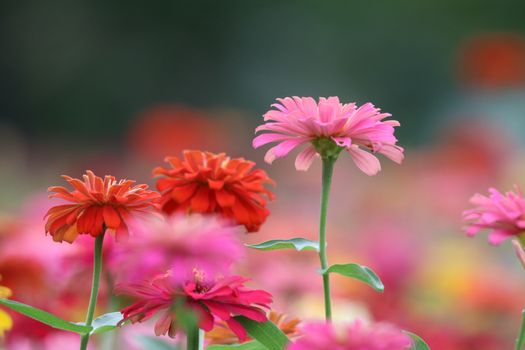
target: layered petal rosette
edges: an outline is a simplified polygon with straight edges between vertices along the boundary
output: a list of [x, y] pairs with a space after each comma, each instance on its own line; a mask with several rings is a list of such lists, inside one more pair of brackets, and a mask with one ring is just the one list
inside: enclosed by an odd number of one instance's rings
[[406, 350], [411, 348], [411, 338], [394, 326], [390, 324], [384, 323], [366, 324], [358, 320], [353, 323], [339, 328], [329, 323], [311, 323], [304, 326], [302, 332], [303, 336], [293, 343], [288, 346], [287, 350], [394, 350]]
[[257, 148], [267, 144], [277, 142], [277, 145], [269, 149], [265, 156], [265, 161], [271, 163], [277, 158], [283, 157], [299, 146], [307, 145], [296, 157], [295, 166], [297, 170], [307, 170], [315, 158], [321, 155], [327, 142], [334, 148], [344, 149], [349, 153], [357, 167], [368, 175], [374, 175], [382, 169], [379, 161], [374, 154], [380, 153], [397, 163], [401, 163], [404, 157], [403, 148], [397, 145], [397, 140], [394, 134], [394, 127], [399, 126], [399, 122], [394, 120], [383, 120], [391, 115], [387, 113], [383, 113], [370, 102], [358, 107], [355, 103], [342, 104], [338, 97], [320, 98], [318, 103], [312, 97], [287, 97], [278, 99], [278, 103], [273, 104], [274, 109], [269, 110], [264, 116], [265, 123], [257, 128], [256, 132], [265, 131], [253, 139], [253, 146]]
[[463, 212], [463, 218], [466, 224], [465, 230], [468, 236], [473, 236], [481, 230], [486, 229], [490, 231], [488, 239], [491, 244], [498, 245], [503, 241], [509, 238], [522, 236], [525, 231], [525, 200], [519, 188], [515, 186], [514, 191], [510, 191], [504, 194], [500, 193], [496, 188], [489, 188], [489, 196], [479, 194], [475, 194], [469, 201], [474, 207]]
[[162, 210], [169, 215], [176, 212], [203, 213], [216, 213], [240, 225], [244, 225], [249, 233], [257, 231], [269, 215], [269, 211], [266, 207], [267, 199], [274, 199], [274, 194], [264, 186], [274, 183], [262, 169], [254, 169], [255, 163], [241, 158], [229, 158], [224, 153], [216, 154], [208, 152], [194, 151], [184, 151], [182, 159], [175, 157], [167, 157], [166, 161], [170, 164], [169, 168], [159, 167], [153, 170], [154, 175], [160, 177], [157, 181], [157, 188], [162, 194], [161, 202]]
[[154, 327], [156, 336], [167, 335], [174, 338], [178, 330], [177, 311], [181, 306], [194, 312], [198, 319], [198, 326], [205, 331], [212, 331], [217, 320], [223, 320], [237, 336], [241, 342], [247, 339], [247, 333], [242, 324], [232, 317], [241, 315], [258, 322], [268, 321], [264, 308], [268, 309], [273, 297], [265, 291], [250, 289], [243, 284], [249, 280], [240, 276], [232, 276], [213, 278], [207, 278], [201, 271], [195, 270], [191, 277], [181, 283], [178, 278], [172, 278], [171, 271], [166, 274], [158, 276], [151, 280], [138, 283], [124, 284], [117, 285], [116, 290], [117, 294], [124, 294], [138, 298], [137, 302], [121, 311], [123, 318], [122, 323], [128, 320], [133, 323], [146, 321], [156, 315], [161, 315]]
[[61, 186], [50, 187], [48, 191], [52, 193], [50, 198], [59, 198], [68, 203], [50, 208], [46, 215], [47, 221], [45, 227], [46, 232], [52, 236], [54, 241], [72, 243], [79, 234], [87, 234], [96, 237], [107, 231], [115, 235], [117, 240], [128, 237], [128, 231], [127, 220], [139, 213], [151, 213], [157, 211], [154, 202], [160, 197], [157, 192], [149, 190], [146, 184], [137, 185], [131, 180], [117, 180], [112, 176], [98, 177], [93, 172], [88, 170], [82, 180], [64, 176], [62, 177], [73, 187], [73, 191]]

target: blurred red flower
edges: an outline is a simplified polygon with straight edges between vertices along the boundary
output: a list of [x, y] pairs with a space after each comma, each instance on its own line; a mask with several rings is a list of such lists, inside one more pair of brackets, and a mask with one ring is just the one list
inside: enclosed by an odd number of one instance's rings
[[523, 86], [525, 83], [525, 39], [516, 33], [491, 33], [475, 37], [468, 40], [463, 46], [460, 53], [459, 64], [459, 72], [462, 79], [470, 85], [493, 88], [513, 86]]
[[45, 230], [52, 235], [54, 241], [60, 242], [64, 241], [72, 243], [79, 234], [89, 234], [94, 237], [103, 234], [105, 229], [115, 235], [117, 240], [129, 236], [126, 221], [129, 217], [137, 213], [145, 213], [154, 212], [155, 208], [154, 201], [160, 196], [157, 192], [148, 190], [148, 186], [143, 184], [134, 186], [134, 180], [117, 180], [112, 176], [98, 177], [93, 172], [88, 170], [82, 180], [64, 176], [62, 177], [75, 189], [71, 191], [61, 186], [50, 187], [48, 191], [53, 193], [49, 198], [59, 198], [72, 203], [52, 207], [45, 216], [47, 220]]
[[125, 294], [139, 298], [139, 301], [121, 311], [123, 318], [122, 322], [129, 320], [133, 323], [146, 321], [159, 312], [164, 311], [155, 325], [155, 332], [156, 336], [168, 334], [172, 338], [176, 336], [177, 331], [176, 306], [178, 302], [184, 302], [183, 306], [194, 312], [198, 318], [198, 326], [205, 331], [211, 331], [214, 327], [216, 318], [224, 321], [237, 336], [241, 342], [247, 340], [247, 333], [244, 327], [232, 316], [241, 315], [258, 322], [267, 321], [266, 313], [260, 308], [268, 308], [272, 300], [271, 294], [261, 290], [252, 290], [243, 285], [249, 280], [240, 276], [231, 276], [214, 279], [207, 278], [201, 271], [194, 270], [193, 276], [181, 284], [177, 278], [172, 278], [171, 272], [156, 277], [150, 281], [144, 281], [139, 283], [121, 284], [117, 285], [116, 290], [118, 294]]
[[165, 213], [170, 214], [177, 212], [217, 213], [226, 218], [232, 220], [237, 224], [245, 226], [248, 232], [257, 232], [269, 214], [269, 210], [266, 208], [267, 198], [271, 200], [275, 197], [272, 192], [265, 188], [264, 184], [274, 184], [264, 170], [258, 169], [252, 170], [256, 163], [240, 158], [231, 159], [223, 153], [217, 154], [206, 152], [188, 150], [183, 152], [183, 160], [176, 157], [167, 157], [166, 160], [172, 168], [157, 167], [152, 173], [161, 178], [157, 180], [157, 188], [161, 193], [161, 208]]

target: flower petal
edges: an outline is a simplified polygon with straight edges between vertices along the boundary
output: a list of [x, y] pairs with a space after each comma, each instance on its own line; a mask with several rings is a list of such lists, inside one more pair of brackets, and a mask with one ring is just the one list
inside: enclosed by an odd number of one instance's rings
[[381, 169], [380, 161], [372, 154], [360, 149], [357, 145], [353, 145], [347, 149], [347, 150], [357, 167], [361, 170], [366, 174], [370, 176], [376, 175]]
[[317, 152], [314, 147], [310, 145], [298, 154], [295, 161], [295, 168], [300, 171], [304, 171], [308, 170], [314, 160], [319, 156]]

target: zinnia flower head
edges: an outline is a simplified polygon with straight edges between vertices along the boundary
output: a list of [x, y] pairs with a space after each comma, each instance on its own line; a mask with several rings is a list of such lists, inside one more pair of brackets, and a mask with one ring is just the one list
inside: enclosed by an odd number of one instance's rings
[[341, 104], [338, 97], [320, 98], [318, 104], [312, 97], [287, 97], [283, 99], [276, 99], [280, 102], [272, 105], [275, 109], [268, 111], [264, 116], [265, 123], [257, 128], [255, 132], [264, 131], [269, 131], [256, 137], [253, 141], [254, 149], [269, 143], [278, 142], [278, 144], [268, 150], [265, 156], [265, 161], [270, 164], [277, 158], [284, 157], [295, 148], [302, 145], [307, 145], [297, 156], [295, 162], [296, 169], [305, 171], [309, 168], [315, 158], [319, 156], [331, 158], [336, 158], [343, 149], [349, 153], [357, 167], [368, 175], [375, 175], [381, 168], [379, 161], [374, 154], [379, 153], [399, 164], [404, 159], [403, 148], [396, 145], [397, 141], [394, 135], [394, 127], [399, 126], [399, 122], [394, 120], [382, 121], [391, 114], [383, 113], [370, 102], [358, 107], [355, 103]]
[[169, 215], [175, 212], [206, 213], [216, 213], [228, 219], [233, 220], [236, 224], [245, 226], [248, 232], [254, 232], [259, 230], [269, 214], [269, 210], [266, 208], [267, 198], [271, 200], [275, 197], [270, 190], [266, 189], [265, 185], [274, 183], [262, 169], [253, 169], [256, 163], [240, 158], [229, 159], [224, 153], [216, 154], [208, 152], [194, 151], [184, 151], [182, 160], [177, 157], [167, 157], [166, 161], [170, 164], [170, 168], [157, 167], [153, 172], [158, 177], [157, 188], [162, 193], [161, 202], [162, 210]]
[[323, 323], [311, 323], [304, 326], [302, 330], [303, 336], [296, 341], [288, 346], [287, 350], [324, 350], [328, 349], [333, 350], [405, 350], [411, 347], [411, 338], [405, 334], [394, 326], [386, 323], [379, 323], [367, 325], [358, 320], [337, 330], [334, 325]]
[[183, 271], [182, 279], [187, 277], [185, 271], [190, 271], [195, 267], [212, 275], [226, 273], [231, 264], [236, 261], [243, 255], [244, 247], [237, 237], [239, 229], [219, 217], [213, 217], [194, 214], [189, 216], [177, 215], [165, 218], [154, 216], [132, 221], [130, 225], [136, 239], [131, 239], [121, 244], [116, 247], [114, 263], [112, 267], [121, 281], [136, 281], [144, 279], [144, 276], [155, 276], [172, 268], [174, 274]]
[[268, 321], [266, 315], [262, 308], [268, 308], [272, 300], [272, 296], [266, 291], [249, 289], [243, 285], [249, 280], [240, 276], [234, 276], [210, 278], [197, 269], [190, 276], [185, 282], [180, 283], [177, 278], [172, 278], [171, 271], [166, 274], [158, 276], [151, 280], [138, 283], [124, 284], [117, 285], [116, 290], [118, 294], [126, 294], [139, 299], [136, 303], [122, 310], [123, 322], [129, 320], [133, 323], [146, 321], [159, 313], [160, 317], [155, 326], [155, 334], [158, 336], [167, 334], [174, 338], [177, 332], [177, 310], [175, 306], [182, 301], [184, 307], [194, 312], [198, 319], [198, 326], [205, 331], [212, 331], [216, 320], [223, 320], [237, 336], [241, 342], [247, 340], [247, 333], [242, 324], [232, 317], [241, 315], [258, 322]]
[[470, 199], [470, 203], [475, 207], [463, 212], [463, 218], [467, 225], [465, 229], [467, 235], [473, 236], [479, 231], [483, 229], [491, 230], [488, 239], [491, 244], [498, 245], [506, 239], [522, 235], [525, 231], [525, 200], [519, 188], [515, 186], [514, 191], [510, 191], [504, 194], [493, 188], [489, 188], [489, 197], [480, 194], [476, 194]]
[[139, 213], [150, 213], [155, 211], [154, 201], [160, 196], [157, 192], [149, 190], [147, 185], [134, 185], [134, 180], [117, 180], [112, 176], [107, 176], [103, 179], [97, 176], [93, 172], [88, 170], [82, 180], [64, 176], [62, 177], [75, 189], [69, 190], [61, 186], [50, 187], [47, 191], [52, 192], [49, 198], [59, 198], [69, 203], [52, 207], [45, 216], [47, 220], [45, 230], [52, 235], [54, 241], [72, 243], [79, 234], [89, 234], [95, 238], [104, 233], [105, 229], [116, 236], [117, 240], [128, 237], [128, 228], [126, 222], [129, 218]]

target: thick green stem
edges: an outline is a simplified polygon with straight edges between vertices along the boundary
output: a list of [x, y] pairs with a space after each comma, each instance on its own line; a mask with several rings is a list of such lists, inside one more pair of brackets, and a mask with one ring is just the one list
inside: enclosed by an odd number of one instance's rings
[[[331, 157], [327, 157], [322, 160], [323, 167], [322, 172], [322, 190], [320, 214], [319, 239], [319, 247], [320, 249], [319, 254], [322, 271], [327, 270], [328, 266], [326, 248], [326, 228], [327, 210], [334, 166], [335, 162], [335, 159]], [[323, 273], [322, 277], [323, 279], [324, 300], [325, 308], [325, 317], [327, 321], [330, 321], [332, 316], [331, 305], [330, 288], [329, 273]]]
[[[102, 248], [103, 244], [104, 234], [98, 236], [95, 240], [94, 253], [94, 258], [93, 273], [91, 293], [89, 303], [85, 324], [88, 326], [92, 325], [99, 289], [102, 264]], [[85, 350], [88, 344], [90, 335], [85, 333], [81, 338], [80, 350]]]
[[516, 341], [516, 346], [515, 350], [523, 350], [523, 348], [525, 344], [525, 308], [522, 312], [522, 322], [520, 330], [519, 335]]
[[200, 333], [201, 333], [199, 328], [195, 326], [191, 326], [187, 331], [187, 350], [200, 350], [202, 349], [201, 344], [204, 342], [201, 342], [200, 337]]

